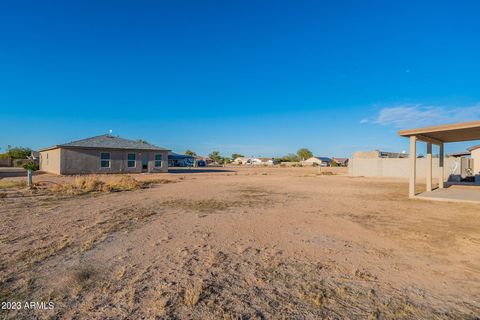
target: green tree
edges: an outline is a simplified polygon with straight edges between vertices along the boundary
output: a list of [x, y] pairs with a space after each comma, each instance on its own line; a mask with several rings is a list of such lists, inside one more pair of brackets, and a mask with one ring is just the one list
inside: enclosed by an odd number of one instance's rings
[[282, 162], [295, 162], [299, 161], [298, 156], [294, 154], [288, 154], [279, 160]]
[[229, 164], [231, 161], [232, 160], [228, 157], [223, 157], [222, 159], [222, 163], [225, 164]]
[[197, 156], [197, 154], [195, 152], [188, 149], [184, 152], [185, 155], [193, 157]]
[[13, 148], [9, 146], [7, 150], [7, 154], [8, 154], [10, 158], [15, 159], [26, 159], [30, 156], [32, 151], [30, 148], [18, 147], [13, 147]]
[[239, 157], [244, 157], [244, 155], [238, 153], [234, 153], [231, 155], [231, 159], [233, 160]]
[[219, 151], [211, 151], [213, 152], [209, 154], [209, 158], [211, 158], [214, 162], [221, 163], [222, 161], [222, 156], [221, 156]]
[[300, 160], [304, 161], [305, 160], [312, 157], [313, 155], [311, 151], [306, 148], [302, 148], [297, 151], [297, 154]]

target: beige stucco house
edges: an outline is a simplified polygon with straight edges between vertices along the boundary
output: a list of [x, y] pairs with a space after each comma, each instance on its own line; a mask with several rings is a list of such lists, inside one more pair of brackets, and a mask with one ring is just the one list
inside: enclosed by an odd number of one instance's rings
[[473, 159], [473, 172], [476, 177], [476, 181], [479, 185], [480, 183], [480, 145], [478, 145], [468, 148], [468, 152], [469, 150], [471, 154], [471, 158]]
[[312, 166], [316, 165], [325, 167], [330, 165], [332, 161], [332, 159], [327, 157], [322, 157], [314, 156], [309, 158], [304, 161], [302, 161], [302, 165], [311, 166]]
[[130, 173], [153, 172], [168, 172], [168, 149], [158, 147], [140, 140], [129, 140], [107, 134], [63, 144], [57, 145], [40, 150], [40, 170], [46, 172], [63, 175], [80, 174], [85, 174]]

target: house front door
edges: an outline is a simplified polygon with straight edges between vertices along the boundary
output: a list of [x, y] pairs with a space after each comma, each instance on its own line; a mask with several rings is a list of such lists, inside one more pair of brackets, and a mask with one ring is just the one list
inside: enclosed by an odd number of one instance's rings
[[143, 154], [142, 157], [142, 172], [147, 172], [148, 170], [148, 154]]

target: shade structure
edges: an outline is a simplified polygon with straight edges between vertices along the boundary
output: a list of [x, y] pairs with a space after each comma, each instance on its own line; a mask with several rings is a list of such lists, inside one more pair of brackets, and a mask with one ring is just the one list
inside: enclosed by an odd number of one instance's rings
[[432, 144], [439, 145], [439, 169], [438, 173], [439, 183], [439, 190], [444, 188], [444, 143], [480, 140], [480, 121], [467, 122], [443, 125], [420, 128], [404, 130], [398, 132], [399, 136], [408, 137], [410, 141], [410, 172], [409, 197], [415, 197], [416, 165], [416, 145], [417, 141], [422, 141], [427, 143], [427, 175], [426, 186], [427, 192], [432, 192]]
[[473, 121], [471, 122], [467, 122], [452, 124], [435, 126], [404, 130], [399, 131], [399, 135], [405, 137], [416, 136], [418, 140], [435, 143], [436, 140], [439, 143], [461, 142], [464, 141], [480, 140], [480, 121]]

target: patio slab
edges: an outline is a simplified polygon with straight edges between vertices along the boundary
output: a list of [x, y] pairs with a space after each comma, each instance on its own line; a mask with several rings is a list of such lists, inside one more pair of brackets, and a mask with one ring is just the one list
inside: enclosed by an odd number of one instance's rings
[[459, 202], [477, 203], [480, 204], [480, 186], [470, 187], [463, 187], [453, 186], [449, 188], [439, 189], [434, 190], [431, 192], [424, 192], [415, 196], [415, 199], [428, 200], [438, 201]]

